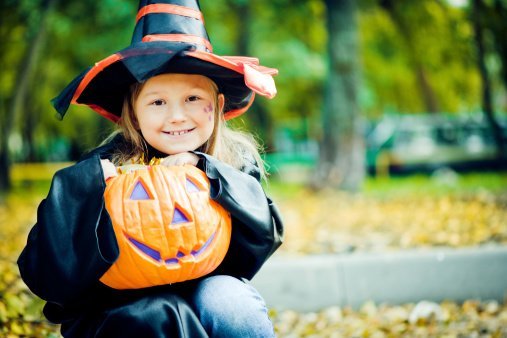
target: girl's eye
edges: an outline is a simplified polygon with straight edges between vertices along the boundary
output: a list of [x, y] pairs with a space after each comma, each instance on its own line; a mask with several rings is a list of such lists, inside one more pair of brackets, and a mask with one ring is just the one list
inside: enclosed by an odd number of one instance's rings
[[197, 96], [189, 96], [187, 99], [188, 102], [195, 102], [201, 99]]
[[165, 104], [165, 101], [161, 99], [158, 99], [154, 101], [150, 104], [157, 106], [160, 106]]

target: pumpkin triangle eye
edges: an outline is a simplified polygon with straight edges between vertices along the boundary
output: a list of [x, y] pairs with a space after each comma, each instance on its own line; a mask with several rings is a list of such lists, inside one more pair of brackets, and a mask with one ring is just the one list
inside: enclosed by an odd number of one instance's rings
[[187, 177], [186, 180], [186, 188], [187, 192], [191, 193], [198, 192], [201, 190], [192, 180]]
[[131, 194], [130, 199], [133, 200], [147, 200], [152, 199], [144, 186], [141, 181], [138, 181], [135, 186]]
[[175, 206], [174, 213], [171, 224], [176, 224], [185, 223], [189, 222], [188, 218], [185, 215], [177, 206]]

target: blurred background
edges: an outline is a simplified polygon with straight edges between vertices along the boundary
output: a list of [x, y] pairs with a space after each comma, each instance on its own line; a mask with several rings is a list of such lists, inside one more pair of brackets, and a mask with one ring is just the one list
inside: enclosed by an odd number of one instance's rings
[[[202, 0], [201, 5], [215, 54], [257, 56], [263, 65], [280, 69], [276, 80], [279, 95], [272, 101], [259, 97], [247, 114], [233, 121], [234, 127], [254, 132], [265, 147], [270, 180], [265, 189], [279, 203], [286, 222], [286, 239], [278, 255], [336, 254], [435, 247], [475, 247], [507, 244], [507, 63], [507, 0], [429, 0], [407, 1], [383, 0], [295, 0]], [[138, 3], [134, 0], [69, 1], [53, 0], [3, 0], [0, 4], [0, 236], [0, 333], [9, 336], [56, 336], [57, 329], [41, 319], [40, 304], [20, 282], [15, 261], [36, 218], [36, 206], [46, 194], [53, 172], [76, 161], [82, 153], [96, 146], [114, 129], [114, 125], [86, 107], [71, 107], [62, 122], [58, 120], [50, 102], [80, 71], [130, 44]], [[469, 324], [462, 335], [481, 332], [500, 338], [507, 326], [507, 310], [503, 303], [470, 302], [439, 306]], [[303, 314], [272, 313], [279, 335], [312, 336], [330, 324], [305, 319]], [[341, 312], [341, 323], [349, 319], [359, 326], [356, 336], [367, 336], [377, 331], [369, 304], [365, 312]], [[444, 334], [462, 334], [428, 321], [418, 328]], [[403, 316], [395, 317], [409, 336], [418, 327]], [[408, 304], [395, 309], [409, 313], [412, 305]], [[475, 321], [465, 316], [475, 312]]]

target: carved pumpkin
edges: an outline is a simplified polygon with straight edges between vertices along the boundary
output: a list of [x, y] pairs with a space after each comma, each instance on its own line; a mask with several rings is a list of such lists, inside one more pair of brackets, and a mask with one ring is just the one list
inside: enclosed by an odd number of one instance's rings
[[100, 279], [105, 284], [116, 289], [132, 289], [180, 282], [197, 278], [212, 272], [222, 261], [228, 249], [231, 235], [231, 215], [217, 203], [209, 198], [209, 182], [204, 172], [191, 165], [166, 167], [162, 165], [145, 166], [108, 180], [104, 195], [106, 208], [111, 218], [120, 253], [118, 259]]

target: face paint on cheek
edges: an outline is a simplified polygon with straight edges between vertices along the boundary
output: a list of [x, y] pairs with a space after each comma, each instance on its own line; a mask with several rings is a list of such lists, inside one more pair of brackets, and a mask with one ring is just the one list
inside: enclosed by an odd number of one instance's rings
[[213, 110], [212, 104], [210, 102], [208, 106], [204, 108], [204, 112], [207, 113], [211, 113]]
[[212, 119], [212, 117], [213, 107], [211, 103], [210, 102], [208, 106], [204, 108], [204, 112], [208, 114], [208, 120], [211, 121]]

